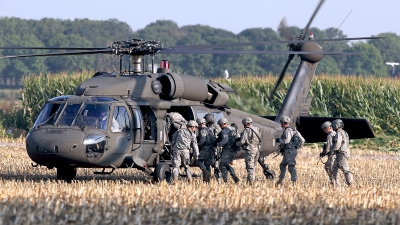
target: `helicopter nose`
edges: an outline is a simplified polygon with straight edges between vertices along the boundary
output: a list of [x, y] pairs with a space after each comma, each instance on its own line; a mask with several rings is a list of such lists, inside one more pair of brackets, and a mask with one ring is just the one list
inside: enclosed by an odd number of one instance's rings
[[70, 165], [80, 161], [84, 160], [84, 156], [82, 153], [84, 146], [82, 145], [85, 135], [82, 131], [78, 130], [68, 129], [41, 129], [39, 130], [35, 130], [29, 133], [26, 140], [26, 146], [27, 152], [30, 158], [35, 162], [39, 164], [49, 166], [57, 164], [59, 167], [61, 164]]

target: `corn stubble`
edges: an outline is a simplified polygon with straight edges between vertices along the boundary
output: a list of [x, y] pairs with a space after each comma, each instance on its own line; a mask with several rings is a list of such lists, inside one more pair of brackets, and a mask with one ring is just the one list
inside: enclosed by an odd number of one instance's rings
[[[110, 175], [105, 176], [93, 175], [94, 169], [79, 169], [77, 179], [71, 183], [56, 182], [56, 169], [50, 170], [44, 167], [33, 168], [22, 144], [18, 143], [3, 144], [0, 147], [1, 172], [0, 179], [0, 224], [133, 224], [296, 224], [398, 224], [400, 220], [399, 189], [400, 180], [398, 175], [400, 154], [369, 151], [354, 151], [350, 162], [355, 178], [353, 187], [331, 188], [321, 162], [317, 158], [319, 150], [310, 147], [300, 150], [297, 167], [299, 178], [298, 185], [293, 188], [287, 175], [283, 187], [275, 188], [274, 182], [265, 180], [260, 167], [256, 167], [256, 182], [252, 187], [244, 182], [247, 176], [243, 160], [234, 161], [234, 167], [242, 181], [235, 185], [231, 179], [226, 185], [213, 180], [208, 184], [202, 183], [200, 177], [190, 184], [180, 180], [173, 185], [163, 183], [152, 183], [150, 178], [138, 170], [121, 169]], [[271, 168], [278, 172], [281, 155], [275, 158], [271, 155], [266, 158]], [[200, 170], [194, 167], [194, 172], [200, 176]], [[344, 183], [342, 174], [339, 179]]]

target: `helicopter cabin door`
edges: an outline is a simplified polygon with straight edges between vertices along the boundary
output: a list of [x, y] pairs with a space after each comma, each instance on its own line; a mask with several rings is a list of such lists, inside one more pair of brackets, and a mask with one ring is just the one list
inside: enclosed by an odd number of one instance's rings
[[109, 122], [108, 137], [109, 137], [107, 149], [111, 152], [115, 154], [126, 154], [126, 152], [130, 152], [132, 148], [132, 133], [131, 125], [130, 121], [132, 121], [129, 111], [124, 105], [120, 105], [116, 104], [111, 112]]

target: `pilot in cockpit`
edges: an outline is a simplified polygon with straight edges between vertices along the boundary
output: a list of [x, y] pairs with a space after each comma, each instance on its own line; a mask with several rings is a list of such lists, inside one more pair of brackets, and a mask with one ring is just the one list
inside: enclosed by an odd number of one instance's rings
[[[99, 128], [105, 131], [106, 131], [108, 118], [108, 109], [104, 108], [100, 108], [99, 120], [99, 124], [100, 124]], [[112, 122], [111, 131], [114, 132], [120, 132], [121, 130], [118, 123], [115, 119], [116, 118], [112, 117]]]

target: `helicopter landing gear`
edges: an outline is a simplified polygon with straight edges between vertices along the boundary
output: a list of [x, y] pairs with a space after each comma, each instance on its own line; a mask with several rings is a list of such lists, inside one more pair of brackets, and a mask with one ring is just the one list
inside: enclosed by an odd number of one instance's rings
[[57, 180], [64, 180], [69, 183], [75, 178], [77, 171], [78, 170], [74, 167], [60, 167], [58, 168], [57, 169]]
[[172, 174], [170, 170], [170, 166], [166, 163], [158, 163], [154, 171], [154, 181], [156, 182], [160, 182], [165, 180], [168, 183], [170, 183], [172, 178]]

